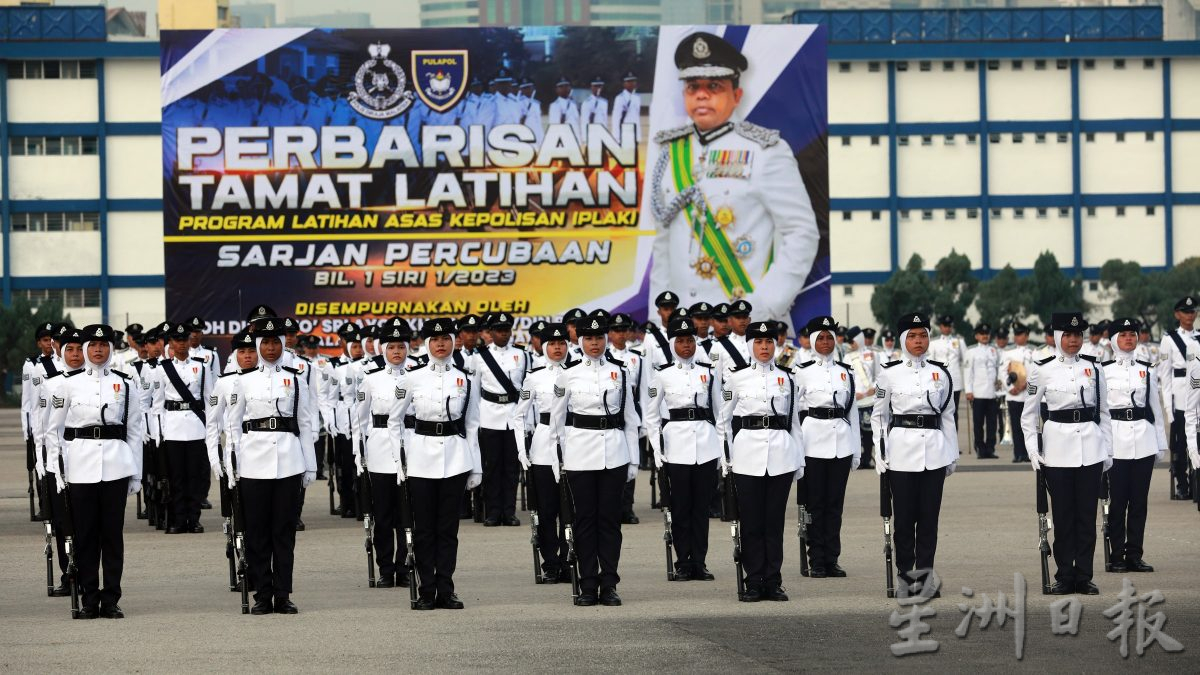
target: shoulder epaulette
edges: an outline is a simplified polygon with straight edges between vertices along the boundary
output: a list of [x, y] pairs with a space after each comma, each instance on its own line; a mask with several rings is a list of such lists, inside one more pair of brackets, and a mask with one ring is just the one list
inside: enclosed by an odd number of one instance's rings
[[657, 366], [655, 366], [655, 370], [658, 371], [662, 371], [667, 369], [671, 367], [672, 363], [664, 363], [664, 364]]
[[891, 368], [903, 362], [899, 360], [895, 360], [881, 365], [885, 368]]
[[615, 365], [623, 367], [626, 365], [624, 361], [616, 359], [611, 356], [606, 356], [607, 360]]
[[1102, 366], [1106, 366], [1116, 362], [1114, 361], [1116, 360], [1107, 360], [1109, 361], [1104, 361], [1099, 364]]
[[735, 366], [734, 368], [730, 369], [730, 373], [736, 373], [749, 368], [751, 364], [747, 363], [739, 366]]
[[848, 370], [852, 369], [851, 368], [848, 364], [843, 361], [835, 361], [836, 364]]
[[464, 374], [465, 376], [470, 377], [471, 373], [463, 366], [451, 362], [450, 364], [453, 368], [458, 370]]
[[522, 344], [518, 343], [512, 343], [510, 346], [516, 349], [518, 349], [524, 351], [526, 350], [526, 346]]
[[1079, 356], [1080, 358], [1094, 363], [1097, 361], [1096, 357], [1090, 355], [1080, 354]]
[[114, 374], [125, 380], [132, 379], [129, 375], [117, 370], [109, 370]]
[[424, 368], [428, 366], [428, 361], [420, 363], [413, 367], [408, 369], [408, 372], [414, 372]]
[[218, 376], [219, 379], [227, 377], [232, 375], [239, 374], [238, 371], [233, 371], [229, 372], [223, 373]]
[[237, 374], [241, 375], [250, 373], [259, 370], [257, 366], [254, 367], [246, 368], [236, 371]]
[[632, 348], [627, 351], [639, 356], [644, 356], [643, 352], [635, 348]]
[[809, 360], [797, 365], [800, 368], [806, 368], [814, 364], [816, 360]]
[[580, 360], [575, 360], [577, 361], [572, 361], [564, 364], [563, 369], [568, 369], [572, 368], [583, 362]]
[[43, 378], [46, 380], [52, 379], [62, 374], [61, 370], [56, 372], [52, 374], [48, 374]]
[[696, 361], [695, 364], [696, 365], [700, 367], [712, 368], [714, 367], [712, 363], [700, 361]]
[[1053, 356], [1049, 356], [1043, 359], [1035, 361], [1036, 365], [1044, 365], [1050, 362], [1054, 361], [1055, 357]]
[[539, 366], [532, 368], [530, 371], [529, 370], [530, 374], [541, 371], [541, 370], [545, 370], [546, 366]]
[[64, 377], [71, 377], [79, 374], [85, 371], [81, 368], [65, 373], [64, 372]]
[[947, 367], [945, 363], [943, 362], [937, 361], [931, 359], [927, 362], [933, 365], [945, 368]]
[[296, 356], [302, 360], [308, 363], [313, 363], [313, 360], [306, 356], [297, 354]]
[[776, 368], [783, 371], [784, 372], [790, 374], [794, 374], [794, 372], [791, 367], [786, 366], [776, 365]]
[[27, 357], [27, 362], [31, 364], [36, 365], [38, 361], [38, 357], [34, 356]]
[[200, 357], [190, 357], [190, 361], [191, 360], [201, 363], [206, 363], [206, 360]]
[[375, 368], [365, 372], [364, 375], [370, 375], [381, 371], [385, 369], [384, 367], [378, 367], [380, 368]]
[[[1146, 361], [1140, 360], [1135, 360], [1136, 363], [1140, 364], [1149, 368], [1150, 368], [1154, 366], [1150, 363]], [[1200, 359], [1200, 356], [1196, 357]]]
[[742, 136], [757, 143], [764, 148], [773, 146], [779, 142], [780, 138], [780, 132], [745, 121], [740, 121], [735, 126], [735, 131]]
[[288, 372], [295, 374], [300, 374], [299, 370], [296, 369], [289, 366], [283, 366], [281, 369]]
[[665, 142], [673, 140], [691, 134], [693, 127], [691, 124], [661, 131], [654, 135], [654, 142], [661, 145]]

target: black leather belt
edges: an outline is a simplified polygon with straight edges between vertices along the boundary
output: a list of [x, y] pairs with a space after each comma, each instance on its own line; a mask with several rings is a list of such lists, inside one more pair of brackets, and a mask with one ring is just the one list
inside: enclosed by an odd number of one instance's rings
[[428, 421], [416, 419], [414, 425], [414, 432], [419, 435], [428, 436], [443, 437], [459, 435], [463, 428], [463, 420], [437, 421]]
[[891, 417], [891, 426], [895, 427], [921, 429], [941, 429], [941, 416], [929, 414], [898, 414]]
[[165, 409], [168, 411], [203, 411], [203, 407], [198, 400], [194, 405], [183, 401], [166, 400], [164, 404]]
[[1066, 409], [1062, 410], [1048, 411], [1044, 417], [1044, 420], [1059, 423], [1097, 423], [1096, 412], [1093, 408], [1079, 408], [1075, 409]]
[[538, 417], [538, 422], [543, 425], [550, 425], [550, 412], [541, 412]]
[[689, 407], [681, 408], [669, 409], [669, 421], [709, 421], [713, 420], [711, 408]]
[[497, 394], [481, 389], [480, 395], [483, 400], [493, 403], [502, 404], [516, 403], [516, 398], [512, 397], [507, 394]]
[[404, 425], [406, 429], [414, 429], [415, 427], [416, 419], [415, 415], [404, 415]]
[[819, 407], [817, 408], [809, 408], [806, 413], [808, 417], [824, 420], [846, 419], [848, 414], [847, 409], [840, 407]]
[[756, 415], [752, 416], [735, 416], [734, 419], [738, 424], [741, 430], [771, 429], [778, 430], [786, 430], [788, 427], [788, 420], [787, 416], [781, 415]]
[[568, 413], [567, 425], [582, 429], [593, 430], [624, 429], [624, 418], [622, 414], [618, 413], [603, 415], [586, 415], [574, 413]]
[[124, 440], [126, 437], [126, 426], [122, 425], [93, 425], [95, 426], [77, 427], [71, 427], [65, 428], [63, 437], [66, 441], [91, 439], [92, 440]]
[[1149, 419], [1148, 413], [1148, 409], [1143, 407], [1117, 408], [1110, 409], [1110, 413], [1112, 421], [1137, 421]]
[[385, 414], [372, 414], [372, 427], [378, 429], [387, 428], [389, 419], [389, 415]]
[[1187, 373], [1186, 368], [1173, 368], [1173, 377], [1185, 377]]
[[244, 421], [241, 429], [245, 432], [253, 431], [268, 432], [281, 432], [298, 434], [298, 425], [295, 417], [268, 417]]

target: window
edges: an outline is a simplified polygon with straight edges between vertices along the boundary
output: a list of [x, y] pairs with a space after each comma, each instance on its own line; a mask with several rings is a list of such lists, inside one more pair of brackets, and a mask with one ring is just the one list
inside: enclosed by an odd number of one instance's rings
[[969, 72], [972, 72], [976, 70], [977, 65], [975, 61], [964, 61], [964, 69]]
[[1065, 218], [1070, 216], [1070, 207], [1059, 207], [1058, 214], [1060, 218]]
[[1047, 137], [1045, 133], [1035, 133], [1035, 143], [1040, 144], [1045, 144], [1047, 140]]
[[28, 60], [26, 61], [9, 61], [7, 67], [9, 79], [94, 79], [96, 76], [95, 61], [67, 60]]
[[908, 69], [908, 65], [907, 61], [895, 61], [895, 67], [898, 72], [906, 72]]
[[1024, 138], [1023, 133], [1012, 133], [1012, 142], [1015, 144], [1019, 144], [1023, 143]]
[[910, 214], [909, 210], [900, 210], [899, 213], [900, 219], [906, 221], [910, 219]]
[[1047, 64], [1046, 59], [1034, 59], [1034, 69], [1039, 71], [1046, 70]]
[[1014, 219], [1024, 219], [1024, 208], [1014, 208], [1013, 213]]
[[996, 133], [989, 133], [989, 143], [994, 144], [999, 144], [1001, 140], [1000, 134]]
[[94, 137], [82, 137], [82, 155], [96, 155], [98, 152], [98, 140]]
[[881, 69], [880, 62], [876, 61], [868, 61], [868, 72], [880, 72]]
[[1094, 292], [1099, 291], [1099, 282], [1095, 281], [1088, 281], [1088, 290]]
[[932, 146], [932, 136], [928, 135], [923, 135], [921, 138], [921, 146]]
[[1061, 144], [1068, 142], [1068, 134], [1065, 132], [1058, 132], [1057, 135], [1057, 142]]
[[877, 221], [881, 220], [881, 211], [875, 210], [871, 212], [871, 217], [872, 221]]
[[17, 232], [44, 232], [81, 231], [98, 231], [99, 216], [95, 212], [28, 212], [28, 213], [12, 213], [12, 231]]
[[841, 146], [846, 147], [851, 146], [851, 137], [847, 136], [843, 136], [841, 139]]
[[955, 145], [955, 136], [952, 134], [946, 134], [943, 138], [943, 143], [947, 146], [951, 146]]
[[840, 73], [847, 73], [851, 72], [852, 68], [852, 64], [849, 62], [838, 62], [838, 69]]
[[919, 70], [922, 72], [930, 72], [932, 69], [932, 63], [929, 61], [919, 61]]
[[870, 143], [872, 146], [876, 146], [880, 145], [880, 137], [878, 136], [871, 136], [870, 139]]
[[1121, 143], [1125, 142], [1125, 132], [1117, 132], [1115, 135], [1115, 139], [1117, 143]]
[[1011, 63], [1011, 69], [1014, 71], [1018, 71], [1023, 70], [1023, 60], [1013, 60]]
[[1145, 212], [1147, 216], [1156, 216], [1156, 206], [1146, 206]]
[[955, 220], [957, 216], [957, 211], [954, 209], [947, 209], [944, 216], [945, 220]]
[[1125, 59], [1114, 59], [1113, 66], [1115, 70], [1124, 70], [1126, 66], [1126, 62]]
[[1086, 211], [1086, 215], [1089, 217], [1095, 217], [1096, 215], [1096, 208], [1094, 207], [1087, 207]]
[[1145, 140], [1148, 142], [1154, 142], [1156, 137], [1156, 132], [1150, 131], [1145, 133]]
[[1117, 218], [1118, 217], [1124, 217], [1126, 209], [1122, 205], [1115, 208]]
[[988, 60], [987, 63], [987, 69], [991, 71], [995, 71], [999, 69], [999, 60]]
[[1095, 70], [1095, 59], [1083, 59], [1083, 66], [1085, 70]]
[[951, 72], [955, 70], [955, 61], [942, 61], [942, 70], [945, 72]]
[[843, 287], [843, 294], [848, 297], [853, 296], [854, 292], [854, 287], [848, 285]]
[[1036, 215], [1038, 219], [1046, 219], [1048, 216], [1048, 208], [1036, 208]]
[[1085, 134], [1085, 141], [1089, 143], [1091, 143], [1095, 141], [1095, 134], [1091, 132], [1089, 132]]
[[976, 134], [967, 134], [966, 139], [966, 143], [969, 145], [975, 145], [977, 142], [977, 138]]
[[1151, 70], [1156, 67], [1156, 63], [1155, 59], [1151, 58], [1143, 59], [1143, 68], [1147, 70]]
[[897, 136], [897, 145], [903, 147], [908, 146], [909, 142], [908, 136]]
[[852, 219], [852, 212], [850, 211], [843, 211], [842, 214], [842, 220], [845, 221], [851, 221]]
[[9, 138], [9, 151], [14, 156], [33, 156], [48, 155], [52, 156], [71, 155], [96, 155], [98, 151], [98, 143], [96, 137], [50, 137], [32, 136], [26, 137], [14, 136]]
[[1001, 219], [1003, 211], [999, 208], [993, 208], [990, 210], [991, 218], [994, 219]]
[[922, 210], [921, 215], [923, 221], [931, 221], [933, 218], [933, 210]]
[[45, 303], [56, 300], [60, 302], [64, 308], [94, 308], [100, 306], [100, 294], [98, 288], [90, 288], [86, 289], [21, 289], [13, 290], [14, 297], [22, 297], [28, 300], [35, 309]]
[[966, 211], [966, 215], [967, 219], [978, 219], [978, 208], [968, 208]]
[[1069, 61], [1065, 59], [1056, 59], [1056, 69], [1061, 70], [1067, 70], [1069, 67]]

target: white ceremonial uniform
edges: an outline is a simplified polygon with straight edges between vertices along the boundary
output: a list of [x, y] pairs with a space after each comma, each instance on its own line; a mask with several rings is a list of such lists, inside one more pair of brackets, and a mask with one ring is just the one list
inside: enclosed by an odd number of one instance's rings
[[[699, 465], [720, 458], [722, 451], [715, 424], [721, 388], [718, 371], [710, 363], [693, 359], [684, 360], [677, 357], [674, 363], [650, 370], [643, 409], [649, 444], [657, 461], [674, 464]], [[693, 413], [695, 419], [672, 420], [671, 410], [706, 410]]]
[[[1111, 418], [1113, 459], [1134, 460], [1155, 455], [1168, 447], [1155, 373], [1149, 362], [1126, 358], [1119, 358], [1101, 365], [1107, 387], [1107, 399]], [[1139, 414], [1137, 409], [1141, 409], [1142, 417], [1148, 411], [1152, 419], [1131, 419]]]
[[[805, 415], [801, 427], [806, 457], [833, 459], [861, 455], [860, 418], [855, 402], [857, 389], [855, 376], [848, 365], [834, 360], [831, 354], [827, 356], [817, 355], [816, 359], [802, 363], [795, 370], [798, 414]], [[840, 409], [846, 411], [844, 416], [832, 416], [825, 412], [818, 415], [809, 413], [816, 409]]]
[[978, 343], [968, 350], [964, 369], [963, 386], [964, 392], [971, 395], [975, 398], [991, 400], [997, 397], [996, 387], [1001, 361], [1001, 352], [994, 345]]
[[580, 125], [580, 116], [579, 109], [571, 97], [558, 97], [550, 105], [548, 113], [548, 125], [567, 124], [575, 134], [576, 138], [582, 141], [582, 133]]
[[165, 359], [146, 376], [151, 386], [152, 399], [151, 408], [159, 419], [161, 438], [168, 441], [193, 441], [206, 439], [206, 422], [185, 405], [183, 396], [167, 377], [166, 368], [173, 367], [183, 385], [202, 409], [211, 393], [213, 382], [207, 362], [198, 357], [191, 357], [184, 361]]
[[520, 124], [530, 128], [533, 131], [536, 143], [540, 144], [544, 137], [544, 129], [542, 123], [542, 114], [540, 102], [533, 96], [522, 96], [519, 100], [521, 104], [521, 117]]
[[1161, 342], [1160, 351], [1160, 360], [1158, 364], [1158, 381], [1163, 401], [1167, 424], [1173, 420], [1173, 410], [1180, 410], [1187, 398], [1188, 384], [1186, 373], [1189, 357], [1200, 353], [1200, 344], [1194, 334], [1186, 331], [1180, 326], [1173, 331], [1166, 334]]
[[[205, 441], [209, 464], [215, 474], [227, 475], [230, 469], [231, 443], [233, 435], [230, 429], [229, 411], [231, 395], [234, 391], [236, 380], [243, 372], [238, 371], [220, 375], [208, 395], [206, 416]], [[252, 372], [252, 368], [245, 372]]]
[[1086, 340], [1083, 344], [1079, 352], [1080, 355], [1089, 356], [1099, 362], [1106, 360], [1108, 351], [1104, 345], [1104, 341], [1099, 341], [1093, 344], [1090, 340]]
[[724, 337], [714, 340], [712, 349], [709, 356], [714, 366], [720, 369], [722, 377], [727, 377], [730, 371], [739, 366], [737, 359], [732, 357], [730, 347], [740, 355], [743, 363], [751, 364], [754, 360], [751, 354], [750, 340], [745, 336], [731, 333]]
[[[392, 403], [388, 427], [397, 461], [401, 444], [405, 442], [406, 473], [411, 477], [434, 479], [448, 478], [465, 473], [482, 474], [482, 464], [478, 441], [479, 417], [479, 390], [471, 385], [471, 376], [448, 359], [441, 361], [431, 358], [427, 364], [408, 371], [403, 389]], [[444, 423], [462, 422], [462, 433], [445, 436], [436, 436], [413, 433], [406, 434], [403, 419], [406, 414], [414, 414], [417, 422]]]
[[[611, 345], [607, 348], [608, 355], [622, 363], [631, 381], [638, 407], [644, 411], [644, 407], [647, 392], [644, 384], [648, 379], [646, 362], [642, 352], [632, 349], [628, 345], [623, 349], [618, 349]], [[645, 436], [649, 427], [645, 425], [639, 415], [639, 436]]]
[[[882, 443], [886, 442], [884, 459], [889, 470], [915, 472], [942, 468], [956, 462], [960, 453], [952, 399], [953, 395], [945, 364], [923, 357], [891, 362], [885, 365], [876, 384], [876, 399], [871, 421], [875, 461], [879, 462]], [[891, 427], [895, 415], [938, 415], [941, 428], [912, 428], [898, 425]]]
[[1160, 351], [1159, 344], [1155, 342], [1139, 342], [1135, 350], [1136, 359], [1146, 361], [1157, 367], [1160, 357]]
[[[390, 363], [382, 368], [368, 371], [358, 389], [354, 412], [355, 421], [352, 442], [356, 468], [361, 472], [364, 466], [368, 472], [397, 474], [397, 460], [401, 454], [400, 449], [394, 445], [402, 440], [389, 433], [389, 421], [387, 417], [406, 387], [406, 375], [404, 364], [395, 365]], [[363, 447], [366, 451], [364, 462]]]
[[194, 348], [189, 348], [189, 355], [193, 357], [202, 359], [205, 364], [208, 368], [210, 373], [209, 380], [215, 382], [216, 378], [221, 374], [221, 367], [219, 361], [219, 356], [216, 351], [202, 345]]
[[624, 125], [633, 125], [634, 139], [640, 144], [642, 138], [641, 117], [641, 98], [639, 93], [623, 90], [614, 98], [611, 122], [611, 132], [616, 139], [623, 139]]
[[[46, 466], [51, 473], [59, 473], [59, 455], [63, 458], [66, 474], [60, 478], [70, 483], [95, 483], [128, 478], [139, 483], [142, 475], [142, 453], [141, 444], [145, 431], [140, 398], [135, 390], [137, 382], [110, 368], [88, 364], [85, 368], [64, 376], [50, 400], [51, 409], [46, 434]], [[80, 435], [87, 435], [89, 428], [124, 424], [125, 428], [122, 438], [100, 439], [81, 437], [66, 440], [66, 429], [82, 429]]]
[[608, 103], [607, 99], [593, 95], [589, 95], [582, 104], [580, 110], [581, 126], [583, 133], [583, 139], [585, 142], [589, 132], [589, 126], [595, 124], [604, 127], [608, 127]]
[[[1051, 467], [1081, 467], [1111, 460], [1113, 452], [1111, 423], [1105, 378], [1097, 363], [1085, 357], [1060, 355], [1039, 361], [1028, 377], [1028, 390], [1030, 395], [1023, 408], [1021, 421], [1028, 451], [1031, 456], [1036, 452], [1041, 456], [1041, 464]], [[1082, 416], [1094, 415], [1098, 423], [1071, 423], [1041, 420], [1040, 405], [1045, 401], [1050, 412], [1080, 410]], [[1040, 423], [1043, 444], [1038, 446], [1038, 429]]]
[[1187, 373], [1188, 390], [1186, 402], [1184, 403], [1186, 443], [1193, 471], [1200, 471], [1200, 450], [1197, 446], [1197, 439], [1200, 432], [1200, 354], [1188, 360]]
[[[509, 430], [510, 418], [517, 399], [509, 400], [505, 389], [492, 372], [478, 351], [467, 358], [467, 369], [472, 375], [475, 387], [480, 392], [479, 413], [479, 424], [481, 428], [496, 430]], [[514, 388], [519, 392], [526, 373], [529, 369], [529, 359], [526, 351], [510, 344], [500, 348], [494, 343], [481, 348], [488, 350], [503, 374], [507, 376]], [[482, 399], [485, 391], [506, 401], [501, 403]], [[517, 445], [523, 447], [524, 441]]]
[[[775, 131], [737, 120], [723, 129], [706, 134], [707, 144], [691, 125], [657, 133], [647, 151], [650, 185], [643, 203], [642, 221], [657, 223], [649, 295], [650, 300], [668, 288], [679, 293], [687, 303], [705, 301], [715, 304], [744, 295], [756, 309], [756, 317], [790, 322], [790, 308], [802, 290], [816, 256], [819, 237], [814, 211], [791, 148]], [[716, 224], [715, 229], [728, 240], [729, 255], [720, 252], [714, 260], [695, 236], [691, 218], [703, 215], [706, 204]], [[692, 188], [681, 188], [672, 170], [671, 146], [679, 138], [691, 159]], [[744, 287], [733, 270], [741, 266], [751, 287]], [[722, 284], [721, 271], [733, 275], [728, 289]]]
[[[776, 476], [795, 472], [805, 466], [805, 448], [800, 424], [797, 421], [797, 389], [791, 370], [778, 367], [773, 362], [763, 363], [754, 361], [746, 367], [722, 374], [722, 400], [717, 417], [717, 435], [721, 444], [728, 443], [731, 455], [731, 471], [736, 474], [751, 476]], [[765, 416], [786, 416], [791, 430], [775, 429], [742, 429], [733, 434], [734, 417], [761, 417]]]
[[[554, 430], [548, 422], [556, 398], [554, 387], [557, 379], [564, 369], [565, 361], [557, 364], [547, 361], [547, 366], [534, 368], [524, 379], [518, 404], [513, 410], [509, 421], [519, 453], [527, 458], [530, 464], [554, 467], [557, 474], [558, 458]], [[529, 451], [525, 450], [525, 437], [532, 427], [533, 436]], [[541, 422], [543, 414], [547, 416], [547, 423]]]
[[68, 373], [75, 374], [81, 371], [78, 369], [74, 371], [56, 371], [40, 378], [40, 383], [36, 391], [37, 400], [34, 405], [36, 406], [30, 421], [35, 444], [35, 472], [40, 477], [44, 477], [47, 472], [47, 436], [50, 429], [49, 418], [53, 410], [51, 403], [55, 396], [62, 397], [58, 392]]
[[[638, 428], [640, 421], [634, 406], [633, 381], [624, 368], [602, 355], [597, 359], [585, 355], [583, 359], [563, 369], [558, 375], [555, 385], [556, 400], [552, 411], [551, 422], [556, 441], [563, 451], [563, 468], [569, 471], [586, 471], [610, 469], [629, 465], [638, 466]], [[585, 415], [621, 415], [620, 424], [613, 424], [605, 429], [583, 429], [567, 424], [567, 413]]]
[[[303, 378], [293, 369], [275, 364], [260, 363], [255, 369], [236, 378], [228, 412], [228, 427], [232, 434], [231, 447], [236, 456], [239, 477], [254, 479], [278, 479], [307, 473], [316, 475], [315, 439], [316, 430], [313, 425], [313, 416], [309, 414], [311, 393]], [[294, 419], [298, 432], [243, 430], [243, 423], [255, 420], [277, 417]]]
[[939, 335], [931, 340], [928, 350], [928, 358], [943, 363], [953, 379], [953, 391], [958, 392], [962, 391], [964, 387], [963, 366], [966, 360], [966, 351], [964, 339], [952, 333], [947, 335]]

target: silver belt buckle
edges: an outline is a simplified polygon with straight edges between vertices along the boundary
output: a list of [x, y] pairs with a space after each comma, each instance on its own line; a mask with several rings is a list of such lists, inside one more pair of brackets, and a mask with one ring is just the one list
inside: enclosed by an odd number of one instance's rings
[[918, 413], [917, 418], [917, 428], [925, 428], [925, 416]]
[[600, 430], [607, 430], [609, 421], [607, 416], [600, 416]]
[[272, 431], [277, 430], [278, 424], [277, 418], [272, 417], [268, 419], [267, 429]]
[[770, 419], [770, 415], [762, 415], [762, 429], [769, 429]]
[[1080, 410], [1076, 409], [1072, 411], [1072, 421], [1077, 422], [1081, 421], [1081, 415]]
[[696, 408], [687, 408], [688, 417], [688, 421], [692, 421], [696, 419]]
[[92, 440], [101, 440], [102, 435], [101, 431], [102, 431], [101, 427], [97, 426], [92, 427]]
[[435, 425], [435, 433], [440, 436], [443, 432], [443, 423], [438, 421]]

